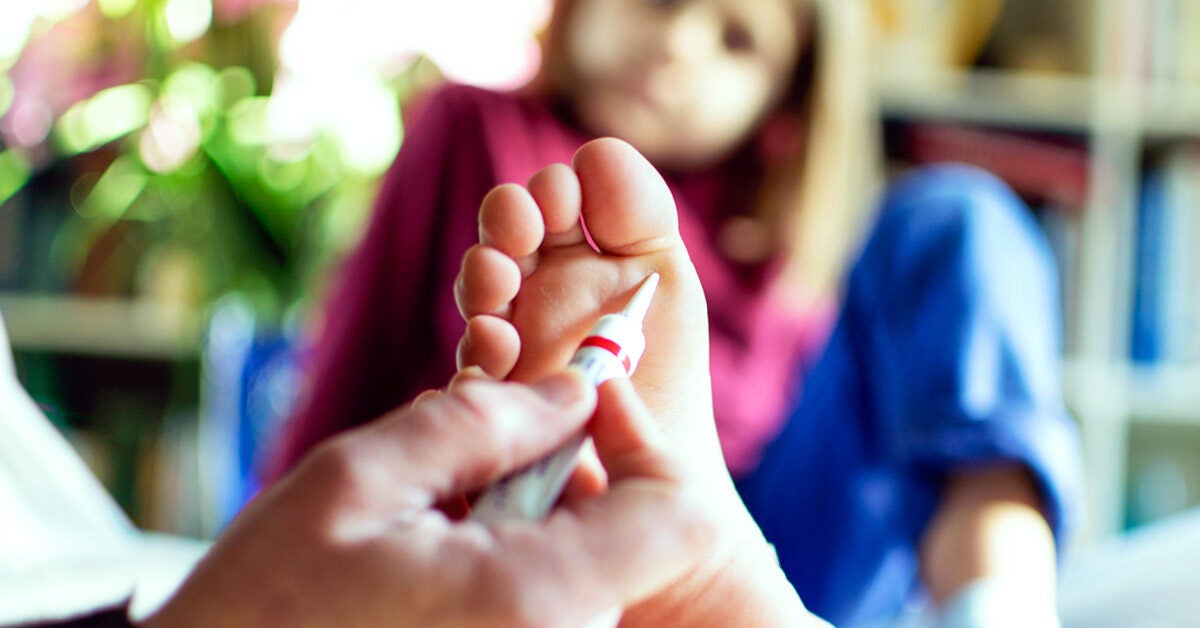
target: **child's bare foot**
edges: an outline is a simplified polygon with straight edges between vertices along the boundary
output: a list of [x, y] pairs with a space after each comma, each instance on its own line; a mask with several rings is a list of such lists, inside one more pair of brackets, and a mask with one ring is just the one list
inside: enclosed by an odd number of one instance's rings
[[[757, 529], [742, 506], [724, 467], [713, 422], [709, 368], [707, 311], [701, 286], [679, 235], [674, 201], [658, 172], [630, 146], [613, 138], [591, 141], [576, 153], [572, 166], [552, 165], [535, 174], [525, 187], [504, 184], [487, 195], [480, 210], [481, 243], [465, 254], [455, 293], [469, 327], [459, 349], [459, 366], [480, 365], [493, 376], [532, 381], [563, 368], [598, 316], [620, 310], [649, 273], [658, 272], [662, 279], [643, 324], [648, 347], [631, 381], [704, 491], [722, 524], [721, 539], [704, 566], [625, 616], [623, 623], [689, 623], [686, 617], [723, 625], [754, 618], [772, 619], [803, 611]], [[585, 239], [581, 217], [599, 250], [593, 249]]]
[[[661, 281], [643, 325], [648, 347], [632, 379], [640, 395], [668, 430], [693, 433], [697, 423], [708, 433], [712, 417], [708, 354], [707, 310], [701, 287], [678, 232], [674, 202], [663, 180], [648, 162], [624, 142], [608, 139], [589, 143], [578, 151], [572, 168], [559, 163], [534, 174], [526, 187], [507, 185], [496, 188], [485, 198], [480, 211], [481, 243], [466, 254], [456, 290], [460, 308], [470, 324], [460, 348], [460, 365], [477, 364], [493, 375], [531, 382], [562, 368], [600, 315], [619, 311], [650, 272], [659, 272]], [[581, 216], [600, 252], [589, 246], [580, 223]]]

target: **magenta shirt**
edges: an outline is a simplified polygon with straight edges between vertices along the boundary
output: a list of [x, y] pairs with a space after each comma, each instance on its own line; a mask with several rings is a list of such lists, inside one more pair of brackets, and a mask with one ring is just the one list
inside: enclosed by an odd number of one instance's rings
[[[569, 163], [576, 148], [589, 139], [539, 99], [450, 84], [432, 93], [414, 109], [400, 153], [386, 177], [364, 239], [345, 263], [315, 334], [307, 388], [279, 440], [266, 475], [276, 478], [323, 438], [381, 416], [424, 390], [443, 386], [455, 371], [455, 349], [465, 326], [455, 306], [452, 288], [464, 251], [478, 240], [477, 213], [483, 195], [498, 183], [523, 183], [540, 168], [554, 162]], [[719, 170], [667, 178], [678, 205], [681, 232], [708, 298], [714, 403], [718, 430], [729, 467], [736, 475], [752, 470], [765, 444], [774, 436], [799, 392], [799, 364], [818, 353], [833, 320], [831, 308], [801, 319], [774, 306], [762, 287], [767, 270], [740, 267], [721, 256], [713, 242], [724, 219], [731, 214], [716, 201], [732, 176]]]

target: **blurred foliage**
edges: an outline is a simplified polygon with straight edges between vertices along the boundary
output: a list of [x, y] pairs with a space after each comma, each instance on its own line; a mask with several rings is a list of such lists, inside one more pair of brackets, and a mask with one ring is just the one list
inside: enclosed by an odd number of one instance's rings
[[[263, 318], [276, 320], [312, 290], [327, 266], [355, 237], [388, 159], [357, 160], [338, 133], [346, 126], [290, 117], [274, 88], [280, 71], [278, 43], [295, 5], [267, 0], [232, 3], [242, 6], [230, 16], [214, 15], [212, 0], [99, 0], [57, 19], [38, 18], [17, 55], [0, 59], [6, 71], [0, 86], [0, 115], [4, 115], [4, 146], [0, 148], [0, 202], [8, 200], [50, 170], [66, 176], [71, 211], [55, 237], [48, 258], [70, 290], [171, 300], [201, 309], [233, 290], [247, 295]], [[397, 133], [378, 133], [385, 158], [399, 147], [399, 104], [410, 91], [435, 76], [426, 63], [415, 61], [401, 71], [377, 80], [378, 124], [395, 126]]]

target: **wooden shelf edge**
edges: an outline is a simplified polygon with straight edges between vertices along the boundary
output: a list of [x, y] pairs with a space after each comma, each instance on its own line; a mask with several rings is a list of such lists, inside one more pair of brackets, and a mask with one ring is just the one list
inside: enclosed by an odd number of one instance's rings
[[968, 71], [956, 70], [916, 73], [897, 72], [884, 70], [877, 75], [876, 83], [885, 115], [904, 117], [935, 117], [941, 119], [1083, 133], [1093, 128], [1096, 95], [1101, 88], [1097, 80], [1083, 75], [1040, 74], [1017, 71], [975, 69]]
[[1181, 365], [1169, 364], [1146, 366], [1121, 361], [1099, 362], [1069, 360], [1064, 363], [1064, 396], [1069, 406], [1090, 418], [1113, 420], [1130, 424], [1168, 424], [1200, 426], [1200, 365]]
[[200, 346], [198, 316], [187, 308], [145, 300], [112, 298], [98, 298], [63, 295], [43, 295], [0, 293], [0, 314], [7, 329], [10, 342], [14, 349], [123, 358], [168, 360], [197, 355]]
[[1108, 80], [1092, 75], [1051, 74], [1018, 70], [976, 69], [948, 69], [913, 73], [887, 69], [882, 70], [875, 76], [884, 115], [895, 117], [923, 117], [1074, 133], [1134, 133], [1150, 139], [1181, 139], [1200, 140], [1200, 84], [1152, 79], [1125, 81]]

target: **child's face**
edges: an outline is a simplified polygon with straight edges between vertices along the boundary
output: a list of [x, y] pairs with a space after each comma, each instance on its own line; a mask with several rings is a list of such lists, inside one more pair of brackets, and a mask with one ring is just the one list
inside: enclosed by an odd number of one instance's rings
[[723, 157], [742, 143], [789, 85], [801, 48], [801, 26], [795, 0], [577, 0], [566, 26], [566, 55], [572, 78], [571, 99], [581, 122], [590, 132], [621, 137], [634, 145], [657, 165], [672, 168], [703, 166]]

